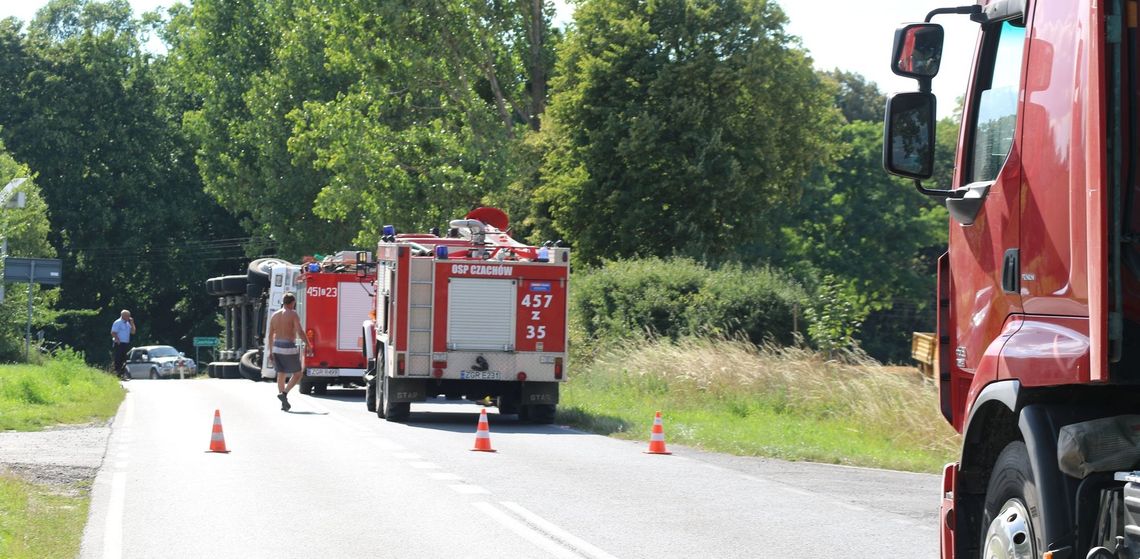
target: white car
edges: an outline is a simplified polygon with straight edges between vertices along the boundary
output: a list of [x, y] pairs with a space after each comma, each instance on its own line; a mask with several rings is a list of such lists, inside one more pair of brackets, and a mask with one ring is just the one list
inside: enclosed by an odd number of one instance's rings
[[132, 348], [128, 354], [125, 366], [131, 379], [148, 378], [154, 379], [171, 377], [176, 378], [193, 376], [196, 372], [196, 367], [192, 359], [188, 358], [171, 346], [161, 345], [152, 345]]

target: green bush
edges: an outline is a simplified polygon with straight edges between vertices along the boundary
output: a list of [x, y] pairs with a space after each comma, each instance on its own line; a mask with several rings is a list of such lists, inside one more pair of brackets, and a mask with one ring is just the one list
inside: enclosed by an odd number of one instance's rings
[[796, 341], [795, 330], [802, 327], [802, 320], [799, 316], [806, 300], [804, 290], [793, 281], [770, 269], [746, 270], [735, 264], [710, 273], [703, 287], [693, 299], [693, 304], [689, 317], [689, 334], [710, 334], [722, 337], [744, 336], [755, 344], [771, 341], [790, 346]]
[[806, 301], [806, 295], [796, 283], [773, 271], [766, 269], [747, 270], [737, 265], [712, 270], [690, 259], [680, 258], [664, 259], [644, 259], [607, 262], [600, 268], [576, 274], [571, 287], [571, 320], [591, 339], [612, 340], [661, 336], [673, 339], [692, 333], [730, 337], [743, 336], [756, 343], [771, 340], [790, 344], [794, 339], [796, 314]]

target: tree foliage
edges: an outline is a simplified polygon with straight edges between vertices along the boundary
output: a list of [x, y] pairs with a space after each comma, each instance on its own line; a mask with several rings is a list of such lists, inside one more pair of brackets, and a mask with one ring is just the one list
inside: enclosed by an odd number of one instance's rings
[[52, 222], [49, 239], [64, 262], [64, 283], [59, 294], [61, 307], [72, 311], [52, 334], [101, 361], [108, 358], [109, 325], [121, 308], [131, 308], [138, 318], [141, 340], [182, 345], [215, 311], [209, 300], [199, 296], [204, 278], [234, 267], [240, 250], [218, 251], [229, 247], [201, 239], [234, 238], [239, 232], [201, 190], [188, 146], [172, 117], [183, 112], [171, 90], [162, 64], [140, 47], [155, 18], [134, 19], [126, 1], [53, 0], [40, 11], [25, 33], [12, 19], [0, 26], [0, 46], [17, 74], [4, 76], [6, 101], [13, 110], [4, 114], [0, 134], [14, 154], [35, 173]]
[[[7, 250], [5, 254], [17, 257], [50, 258], [56, 255], [48, 240], [50, 228], [47, 212], [47, 206], [28, 167], [18, 163], [0, 142], [0, 188], [17, 178], [25, 179], [9, 196], [14, 197], [22, 193], [26, 201], [23, 207], [0, 207], [0, 236], [6, 244]], [[26, 349], [24, 340], [28, 327], [28, 295], [33, 296], [33, 313], [31, 317], [31, 326], [37, 333], [42, 327], [53, 325], [60, 316], [56, 308], [59, 293], [57, 289], [46, 289], [37, 285], [32, 286], [30, 292], [25, 285], [9, 284], [0, 305], [0, 361], [8, 362], [21, 359]]]
[[554, 228], [572, 242], [585, 262], [639, 255], [686, 255], [708, 261], [731, 259], [742, 247], [775, 242], [775, 228], [785, 208], [796, 199], [803, 179], [815, 163], [830, 158], [832, 128], [838, 118], [808, 60], [784, 30], [785, 17], [774, 3], [757, 0], [700, 1], [686, 0], [591, 0], [580, 4], [560, 57], [551, 106], [550, 148], [542, 170], [545, 184], [536, 192], [541, 210], [552, 216]]
[[201, 108], [186, 114], [186, 127], [199, 142], [198, 160], [207, 189], [234, 213], [247, 217], [246, 226], [276, 239], [286, 257], [354, 242], [366, 246], [375, 241], [380, 224], [393, 223], [406, 230], [438, 225], [462, 214], [489, 193], [503, 188], [511, 178], [512, 149], [526, 129], [538, 130], [545, 107], [546, 77], [553, 62], [552, 6], [547, 1], [517, 0], [509, 2], [412, 0], [330, 3], [314, 0], [289, 2], [201, 0], [174, 20], [171, 54], [202, 99]]

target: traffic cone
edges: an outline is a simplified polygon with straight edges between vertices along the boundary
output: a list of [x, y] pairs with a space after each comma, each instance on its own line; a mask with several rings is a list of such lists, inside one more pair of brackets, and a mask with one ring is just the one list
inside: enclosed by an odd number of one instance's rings
[[220, 416], [220, 410], [216, 409], [214, 419], [210, 443], [208, 452], [221, 453], [229, 453], [225, 444]]
[[486, 409], [481, 409], [476, 434], [475, 445], [472, 451], [495, 452], [491, 447]]
[[661, 412], [657, 410], [651, 430], [651, 436], [648, 450], [644, 453], [653, 454], [659, 454], [668, 455], [672, 453], [666, 450]]

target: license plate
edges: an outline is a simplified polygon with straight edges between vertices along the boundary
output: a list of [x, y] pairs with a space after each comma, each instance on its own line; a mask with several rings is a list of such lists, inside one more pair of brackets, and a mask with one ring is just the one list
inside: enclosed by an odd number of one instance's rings
[[502, 374], [498, 371], [460, 371], [460, 379], [485, 380], [500, 380]]
[[311, 368], [307, 370], [307, 376], [313, 376], [334, 377], [339, 375], [339, 369], [331, 369]]

